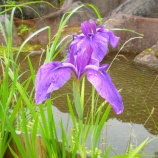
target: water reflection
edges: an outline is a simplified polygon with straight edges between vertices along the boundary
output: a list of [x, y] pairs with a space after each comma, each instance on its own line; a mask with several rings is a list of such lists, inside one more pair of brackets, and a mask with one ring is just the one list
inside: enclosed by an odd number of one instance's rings
[[156, 136], [150, 133], [145, 129], [143, 125], [134, 123], [127, 123], [120, 121], [115, 118], [113, 119], [109, 119], [108, 121], [107, 128], [103, 130], [104, 136], [106, 133], [106, 143], [111, 145], [111, 150], [110, 155], [116, 155], [122, 153], [123, 155], [127, 149], [130, 143], [131, 144], [133, 145], [133, 148], [137, 147], [138, 145], [146, 139], [149, 138], [149, 140], [153, 140], [147, 144], [143, 151], [144, 154], [149, 154], [153, 156], [154, 156], [154, 153], [158, 152], [158, 137], [154, 137]]
[[[142, 142], [148, 138], [148, 139], [152, 141], [148, 143], [145, 147], [143, 151], [144, 154], [150, 154], [150, 158], [152, 156], [156, 158], [158, 158], [156, 156], [158, 152], [158, 137], [149, 133], [144, 127], [143, 125], [134, 123], [125, 123], [114, 118], [115, 119], [109, 119], [107, 123], [103, 128], [102, 135], [101, 133], [99, 144], [99, 148], [103, 150], [102, 151], [106, 150], [109, 144], [110, 144], [111, 148], [109, 155], [110, 156], [112, 156], [125, 153], [127, 150], [129, 146], [129, 144], [132, 144], [132, 147], [135, 148]], [[59, 139], [61, 139], [61, 133], [60, 122], [62, 119], [64, 129], [66, 130], [67, 134], [71, 133], [73, 126], [71, 119], [68, 113], [62, 113], [57, 107], [53, 106], [52, 105], [52, 110], [55, 117], [54, 118], [56, 125], [58, 133]], [[91, 143], [90, 145], [91, 139], [90, 135], [88, 137], [87, 146], [90, 150]]]

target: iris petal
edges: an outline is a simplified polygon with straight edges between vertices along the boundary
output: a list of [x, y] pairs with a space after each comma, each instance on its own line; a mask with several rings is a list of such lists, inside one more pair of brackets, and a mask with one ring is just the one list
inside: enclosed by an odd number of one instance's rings
[[98, 34], [99, 34], [108, 40], [108, 43], [109, 41], [111, 45], [114, 49], [116, 47], [120, 39], [120, 37], [118, 37], [115, 35], [114, 34], [112, 31], [107, 30], [102, 27], [101, 27], [97, 30]]
[[58, 89], [64, 85], [71, 77], [72, 68], [71, 68], [66, 65], [64, 65], [60, 62], [50, 62], [41, 66], [37, 73], [35, 85], [36, 85], [36, 90], [35, 94], [36, 104], [40, 104], [41, 103], [50, 97], [50, 92], [51, 92]]
[[81, 23], [81, 29], [84, 35], [87, 36], [90, 32], [91, 34], [91, 28], [90, 23], [86, 21], [86, 22]]
[[120, 39], [120, 37], [115, 36], [113, 32], [111, 31], [106, 32], [108, 33], [109, 37], [109, 41], [112, 47], [115, 48], [117, 45]]
[[68, 57], [65, 62], [68, 62], [72, 64], [76, 67], [77, 71], [77, 73], [76, 77], [79, 78], [80, 78], [83, 73], [84, 69], [86, 66], [87, 64], [88, 66], [91, 61], [91, 55], [93, 51], [93, 50], [89, 41], [88, 38], [84, 38], [82, 39], [75, 44], [71, 45], [71, 47], [69, 49], [69, 53]]
[[102, 36], [98, 34], [95, 34], [93, 37], [93, 42], [92, 40], [91, 45], [93, 49], [92, 58], [94, 58], [98, 60], [100, 62], [101, 62], [103, 58], [104, 58], [108, 51], [108, 43], [107, 38], [105, 38]]
[[92, 50], [90, 46], [91, 45], [87, 45], [86, 47], [81, 49], [81, 53], [80, 51], [76, 58], [76, 62], [77, 74], [77, 78], [80, 78], [83, 73], [86, 66], [90, 63]]
[[103, 69], [93, 65], [90, 65], [86, 67], [87, 80], [92, 84], [100, 95], [102, 97], [108, 101], [116, 113], [116, 114], [120, 114], [123, 111], [124, 107], [122, 102], [122, 98], [118, 91], [117, 90], [115, 86], [112, 82], [110, 77]]
[[[105, 29], [104, 28], [103, 26], [96, 28], [96, 25], [94, 21], [90, 19], [88, 23], [87, 21], [81, 24], [81, 27], [83, 34], [77, 35], [74, 36], [76, 37], [75, 40], [70, 44], [70, 48], [75, 46], [76, 51], [69, 51], [68, 55], [69, 57], [71, 53], [71, 56], [74, 55], [72, 52], [78, 52], [79, 49], [83, 49], [83, 47], [85, 47], [90, 44], [93, 49], [93, 52], [91, 56], [92, 61], [94, 59], [98, 60], [98, 62], [101, 62], [103, 58], [104, 58], [108, 51], [108, 42], [110, 43], [112, 47], [116, 47], [118, 43], [120, 38], [116, 36], [115, 36], [113, 32]], [[73, 56], [72, 58], [68, 58], [71, 59], [66, 61], [70, 62], [69, 61], [72, 63]]]
[[93, 20], [89, 20], [90, 25], [91, 23], [91, 28], [92, 28], [94, 35], [96, 32], [96, 25], [94, 21]]

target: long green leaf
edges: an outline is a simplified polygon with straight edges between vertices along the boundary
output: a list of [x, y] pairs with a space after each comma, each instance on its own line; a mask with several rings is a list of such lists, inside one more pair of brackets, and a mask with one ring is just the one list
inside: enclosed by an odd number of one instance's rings
[[17, 146], [17, 147], [19, 150], [23, 158], [28, 158], [28, 157], [22, 144], [20, 140], [15, 131], [15, 129], [14, 129], [12, 124], [11, 124], [7, 115], [5, 112], [5, 110], [3, 108], [2, 106], [2, 108], [4, 115], [6, 119], [7, 124], [9, 128], [13, 138]]
[[12, 155], [13, 156], [15, 157], [13, 158], [19, 158], [19, 157], [9, 145], [9, 149]]
[[[18, 90], [21, 96], [25, 102], [28, 108], [29, 108], [32, 115], [33, 116], [35, 116], [35, 112], [33, 108], [32, 104], [28, 98], [20, 83], [17, 81], [16, 82], [16, 87]], [[14, 75], [12, 71], [11, 70], [8, 72], [11, 79], [14, 80]]]
[[139, 152], [143, 150], [144, 146], [148, 143], [148, 138], [140, 144], [134, 151], [133, 150], [131, 154], [130, 152], [130, 155], [126, 158], [134, 158]]
[[109, 158], [110, 146], [109, 144], [103, 156], [103, 158]]
[[[35, 120], [33, 124], [33, 126], [31, 134], [32, 138], [31, 136], [32, 141], [31, 139], [32, 143], [32, 149], [35, 155], [36, 155], [35, 158], [37, 157], [36, 152], [36, 140], [37, 136], [38, 122], [38, 115], [36, 115]], [[38, 151], [37, 150], [37, 152], [38, 152]]]
[[26, 135], [25, 136], [25, 140], [26, 148], [28, 156], [29, 157], [35, 158], [34, 157], [34, 153], [32, 151], [31, 143], [29, 138], [29, 134], [27, 126], [26, 115], [24, 111], [24, 109], [22, 106], [22, 124], [24, 133], [22, 133], [22, 136]]
[[73, 124], [75, 128], [76, 130], [77, 128], [77, 124], [75, 116], [73, 111], [71, 102], [69, 96], [67, 94], [67, 100], [70, 114]]
[[101, 131], [108, 117], [111, 107], [112, 106], [108, 105], [106, 110], [102, 117], [102, 118], [99, 124], [96, 132], [95, 135], [94, 144], [94, 148], [97, 144], [98, 140], [100, 136]]

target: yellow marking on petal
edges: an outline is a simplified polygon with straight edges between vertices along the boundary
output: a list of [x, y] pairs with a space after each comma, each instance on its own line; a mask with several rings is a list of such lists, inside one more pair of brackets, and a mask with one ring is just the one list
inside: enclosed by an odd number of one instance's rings
[[104, 74], [100, 71], [98, 72], [102, 75]]

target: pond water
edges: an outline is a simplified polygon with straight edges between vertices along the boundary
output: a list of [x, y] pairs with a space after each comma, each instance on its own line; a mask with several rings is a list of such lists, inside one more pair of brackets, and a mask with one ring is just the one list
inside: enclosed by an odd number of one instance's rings
[[[144, 153], [148, 154], [152, 154], [154, 158], [158, 158], [158, 77], [157, 72], [149, 70], [143, 68], [139, 65], [134, 64], [133, 60], [135, 56], [134, 54], [120, 54], [113, 62], [108, 71], [114, 83], [118, 89], [121, 89], [121, 94], [123, 98], [125, 109], [123, 113], [119, 115], [117, 115], [111, 110], [108, 121], [103, 130], [102, 135], [103, 140], [100, 141], [100, 146], [104, 151], [110, 142], [111, 146], [111, 151], [110, 155], [120, 154], [125, 152], [129, 144], [132, 143], [134, 148], [135, 147], [147, 138], [152, 139], [144, 149]], [[68, 112], [67, 102], [65, 97], [68, 92], [71, 96], [72, 92], [71, 81], [70, 81], [63, 87], [57, 91], [52, 94], [52, 98], [55, 98], [52, 103], [57, 107], [54, 107], [54, 114], [57, 122], [62, 118], [63, 121], [67, 122]], [[40, 56], [36, 55], [31, 56], [31, 60], [34, 65], [36, 70], [39, 66]], [[109, 53], [104, 59], [103, 63], [110, 63], [114, 58], [116, 54], [114, 53]], [[23, 62], [24, 57], [22, 55], [20, 58], [21, 64], [21, 68], [23, 71], [28, 69], [27, 62]], [[91, 85], [88, 83], [86, 83], [86, 89], [85, 91], [87, 101], [91, 92]], [[24, 74], [24, 78], [28, 76], [28, 73]], [[88, 108], [88, 103], [87, 103], [85, 109]], [[60, 56], [57, 60], [61, 59]], [[100, 103], [102, 100], [100, 98]]]

